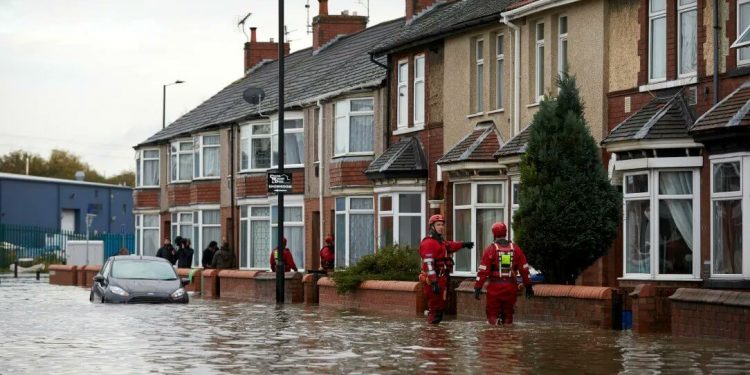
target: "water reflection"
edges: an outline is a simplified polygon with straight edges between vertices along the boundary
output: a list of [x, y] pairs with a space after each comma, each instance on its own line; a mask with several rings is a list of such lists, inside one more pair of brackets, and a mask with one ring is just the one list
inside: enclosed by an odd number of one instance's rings
[[630, 332], [617, 332], [571, 325], [519, 323], [509, 327], [491, 327], [480, 321], [447, 321], [438, 327], [428, 326], [420, 318], [408, 319], [295, 305], [278, 306], [193, 298], [189, 305], [162, 306], [142, 305], [123, 306], [93, 305], [88, 302], [88, 291], [81, 288], [49, 285], [46, 281], [4, 279], [0, 280], [0, 341], [1, 373], [53, 373], [57, 374], [112, 373], [280, 373], [322, 374], [339, 373], [421, 374], [476, 373], [480, 374], [515, 373], [747, 373], [750, 368], [750, 349], [747, 344], [732, 341], [681, 339], [660, 335], [634, 335]]

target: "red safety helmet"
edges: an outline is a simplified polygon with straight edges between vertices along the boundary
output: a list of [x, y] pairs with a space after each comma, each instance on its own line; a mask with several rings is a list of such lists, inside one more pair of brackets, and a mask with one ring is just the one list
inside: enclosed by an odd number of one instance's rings
[[432, 215], [429, 219], [428, 225], [431, 226], [435, 223], [438, 222], [445, 222], [444, 218], [442, 215], [438, 214], [434, 215]]
[[492, 225], [492, 232], [494, 237], [499, 238], [504, 238], [507, 234], [507, 225], [502, 222], [497, 222]]
[[327, 243], [333, 243], [334, 239], [334, 237], [329, 235], [330, 236], [326, 236], [324, 240], [326, 244]]

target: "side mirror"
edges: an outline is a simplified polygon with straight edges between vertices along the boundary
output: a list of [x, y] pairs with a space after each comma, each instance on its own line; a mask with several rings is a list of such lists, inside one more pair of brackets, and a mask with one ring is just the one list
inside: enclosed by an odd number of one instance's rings
[[180, 279], [181, 283], [181, 286], [184, 287], [190, 284], [190, 280], [187, 278], [182, 278]]
[[98, 283], [103, 285], [105, 281], [105, 279], [103, 275], [97, 274], [99, 275], [94, 276], [93, 280], [94, 280], [95, 283]]

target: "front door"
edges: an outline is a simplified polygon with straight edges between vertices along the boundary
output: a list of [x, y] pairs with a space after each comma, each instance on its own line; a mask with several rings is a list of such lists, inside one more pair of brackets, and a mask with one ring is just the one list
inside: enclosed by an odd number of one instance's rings
[[63, 209], [61, 213], [60, 228], [62, 231], [75, 232], [76, 228], [76, 210], [72, 209]]

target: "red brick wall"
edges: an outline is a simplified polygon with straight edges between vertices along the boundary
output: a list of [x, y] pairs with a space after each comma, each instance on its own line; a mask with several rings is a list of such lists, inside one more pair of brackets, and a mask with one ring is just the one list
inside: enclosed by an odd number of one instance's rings
[[671, 320], [672, 334], [677, 336], [707, 338], [711, 337], [741, 340], [750, 343], [750, 292], [741, 292], [683, 288], [678, 290], [671, 298]]
[[77, 266], [63, 265], [49, 265], [49, 284], [59, 285], [76, 286], [77, 284]]
[[[263, 60], [274, 60], [278, 59], [278, 43], [274, 42], [260, 42], [252, 41], [250, 42], [246, 42], [244, 46], [244, 70], [245, 72]], [[289, 55], [290, 51], [290, 43], [284, 43], [284, 56]]]
[[[196, 269], [194, 273], [191, 281], [185, 288], [186, 291], [200, 293], [201, 289], [201, 275], [202, 269]], [[192, 269], [181, 268], [176, 270], [179, 277], [182, 278], [188, 278], [189, 280], [189, 275]]]
[[640, 59], [640, 69], [638, 73], [638, 81], [636, 86], [645, 85], [648, 81], [648, 53], [649, 41], [648, 30], [649, 26], [648, 17], [648, 8], [649, 0], [640, 0], [640, 5], [638, 13], [640, 28], [640, 37], [638, 41], [638, 55]]
[[147, 189], [143, 190], [136, 190], [133, 192], [134, 198], [134, 209], [152, 208], [159, 207], [160, 190], [156, 189]]
[[[724, 29], [729, 40], [729, 43], [733, 43], [737, 37], [737, 0], [726, 0], [729, 8], [729, 12]], [[731, 47], [726, 57], [726, 71], [729, 72], [737, 67], [737, 49]]]
[[367, 178], [363, 172], [370, 164], [373, 160], [358, 160], [352, 161], [341, 159], [332, 161], [329, 167], [330, 183], [330, 187], [372, 186], [373, 185], [371, 180]]
[[365, 29], [367, 22], [367, 17], [363, 16], [337, 15], [318, 15], [313, 20], [313, 48], [316, 50], [332, 40], [339, 35], [347, 35], [355, 33]]
[[340, 295], [336, 293], [334, 282], [328, 277], [318, 280], [319, 296], [319, 305], [328, 307], [361, 309], [370, 312], [377, 312], [411, 316], [421, 316], [426, 307], [426, 302], [423, 295], [421, 284], [417, 282], [393, 281], [380, 281], [372, 280], [364, 282], [357, 291]]
[[220, 202], [221, 182], [220, 180], [211, 180], [207, 181], [195, 181], [190, 184], [190, 204], [199, 204], [203, 203], [208, 204], [215, 204]]
[[414, 16], [419, 14], [421, 11], [435, 3], [438, 0], [405, 0], [405, 12], [406, 20], [410, 19]]
[[191, 189], [190, 184], [172, 184], [167, 187], [168, 195], [168, 202], [169, 206], [184, 206], [190, 204], [191, 196]]
[[[237, 270], [223, 270], [219, 272], [221, 299], [230, 299], [256, 302], [275, 303], [276, 299], [276, 274], [271, 272], [261, 271]], [[285, 303], [302, 303], [304, 300], [302, 281], [302, 274], [294, 272], [285, 273]]]
[[219, 271], [214, 269], [209, 269], [207, 270], [203, 270], [202, 275], [202, 287], [201, 291], [204, 298], [219, 298], [220, 282], [218, 275]]

